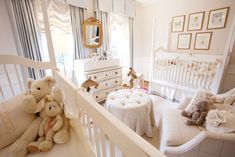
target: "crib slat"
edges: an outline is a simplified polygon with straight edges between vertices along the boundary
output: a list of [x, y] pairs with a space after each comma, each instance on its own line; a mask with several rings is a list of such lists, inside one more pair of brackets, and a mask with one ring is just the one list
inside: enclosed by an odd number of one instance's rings
[[39, 70], [35, 69], [36, 78], [39, 79], [41, 78], [39, 74]]
[[15, 64], [14, 66], [16, 73], [18, 82], [20, 86], [21, 91], [23, 91], [23, 89], [22, 84], [20, 79], [18, 70]]
[[88, 130], [88, 134], [91, 141], [92, 139], [92, 143], [93, 145], [92, 134], [92, 125], [91, 127], [92, 123], [91, 118], [90, 119], [89, 115], [87, 115], [87, 120], [88, 126], [87, 124]]
[[15, 94], [12, 86], [12, 82], [11, 82], [9, 74], [5, 64], [3, 65], [6, 76], [11, 90], [12, 95], [15, 96]]
[[96, 153], [97, 157], [101, 157], [100, 145], [99, 138], [98, 130], [96, 126], [94, 124], [94, 135], [95, 141]]
[[109, 141], [110, 151], [110, 157], [115, 157], [115, 147], [112, 141]]
[[208, 74], [209, 66], [209, 62], [207, 62], [206, 72], [205, 73], [203, 85], [203, 88], [205, 88], [206, 83]]
[[104, 134], [101, 130], [100, 132], [100, 137], [101, 143], [102, 157], [106, 157], [107, 156], [106, 153], [106, 139]]
[[207, 84], [207, 88], [210, 89], [210, 86], [212, 82], [210, 81], [213, 80], [214, 76], [212, 76], [215, 68], [216, 66], [216, 61], [212, 62], [212, 63], [210, 71], [211, 69], [210, 74], [210, 75], [208, 79], [209, 79]]
[[2, 90], [2, 87], [0, 85], [0, 90], [2, 98], [5, 99], [5, 96]]

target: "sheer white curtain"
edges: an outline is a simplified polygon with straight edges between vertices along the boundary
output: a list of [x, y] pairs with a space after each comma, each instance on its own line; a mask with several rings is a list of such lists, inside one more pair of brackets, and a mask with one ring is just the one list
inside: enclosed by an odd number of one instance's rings
[[[88, 58], [87, 50], [82, 46], [82, 22], [84, 19], [84, 9], [79, 7], [70, 5], [60, 2], [56, 0], [47, 0], [47, 8], [49, 19], [50, 28], [52, 36], [53, 45], [54, 47], [57, 65], [64, 74], [69, 78], [74, 80], [73, 76], [74, 66], [74, 59]], [[35, 4], [34, 6], [36, 10], [38, 26], [41, 32], [43, 47], [44, 51], [43, 55], [45, 59], [49, 58], [48, 56], [47, 45], [44, 27], [41, 4], [41, 0], [34, 0]]]
[[104, 52], [105, 51], [110, 51], [110, 27], [109, 14], [108, 12], [98, 11], [96, 13], [96, 18], [100, 20], [102, 22], [103, 34], [103, 40], [102, 44], [100, 48], [97, 48], [97, 53], [101, 53], [100, 54]]
[[130, 63], [131, 58], [130, 47], [130, 34], [129, 23], [129, 19], [128, 17], [115, 14], [111, 14], [110, 17], [110, 37], [111, 41], [110, 45], [113, 58], [114, 57], [120, 58], [121, 62], [121, 64], [123, 67], [123, 83], [127, 83], [128, 80], [127, 75], [129, 68], [131, 65], [131, 61]]

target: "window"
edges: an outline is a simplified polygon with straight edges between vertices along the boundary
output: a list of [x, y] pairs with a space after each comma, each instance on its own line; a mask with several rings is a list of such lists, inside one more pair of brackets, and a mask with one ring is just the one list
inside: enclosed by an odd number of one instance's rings
[[[52, 40], [54, 48], [57, 66], [68, 78], [72, 78], [73, 60], [73, 49], [74, 45], [72, 33], [70, 12], [69, 7], [68, 5], [58, 4], [53, 1], [50, 1], [50, 2], [47, 9], [49, 18], [50, 29], [52, 37]], [[37, 23], [40, 30], [41, 39], [42, 43], [42, 56], [44, 61], [49, 61], [49, 57], [47, 45], [47, 41], [45, 31], [42, 12], [41, 4], [40, 0], [36, 0], [34, 5], [36, 13]]]
[[113, 57], [115, 57], [120, 58], [121, 62], [121, 64], [123, 67], [123, 82], [126, 83], [127, 79], [126, 75], [128, 72], [130, 65], [130, 51], [129, 32], [129, 28], [128, 17], [118, 15], [114, 14], [111, 14], [110, 17], [110, 41], [110, 48], [112, 52]]

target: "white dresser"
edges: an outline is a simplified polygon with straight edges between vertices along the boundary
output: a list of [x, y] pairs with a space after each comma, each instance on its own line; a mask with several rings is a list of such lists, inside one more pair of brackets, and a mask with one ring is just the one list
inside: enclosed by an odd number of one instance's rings
[[80, 85], [86, 80], [90, 78], [95, 81], [99, 83], [99, 84], [98, 88], [93, 90], [93, 94], [94, 99], [98, 102], [105, 100], [108, 94], [119, 89], [121, 89], [122, 81], [122, 69], [120, 66], [120, 59], [96, 60], [94, 61], [90, 59], [83, 59], [81, 60], [76, 60], [75, 64], [76, 72], [76, 77], [79, 85]]

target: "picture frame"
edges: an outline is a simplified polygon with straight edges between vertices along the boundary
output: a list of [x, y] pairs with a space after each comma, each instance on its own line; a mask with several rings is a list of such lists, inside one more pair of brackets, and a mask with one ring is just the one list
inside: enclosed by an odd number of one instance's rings
[[212, 32], [200, 32], [196, 33], [195, 37], [194, 46], [194, 50], [209, 50], [210, 48], [211, 40], [212, 36]]
[[185, 15], [180, 15], [182, 16], [176, 16], [172, 18], [172, 25], [171, 32], [183, 32], [184, 28], [185, 20]]
[[226, 26], [227, 19], [229, 11], [229, 7], [225, 7], [223, 8], [222, 8], [211, 10], [209, 12], [207, 27], [208, 30], [213, 29], [218, 29], [225, 28]]
[[178, 34], [178, 36], [177, 49], [186, 50], [190, 49], [191, 41], [191, 39], [192, 33], [181, 33], [183, 34]]
[[203, 12], [198, 12], [189, 14], [188, 25], [187, 30], [190, 31], [202, 30], [203, 24], [204, 19], [205, 11], [201, 11]]

